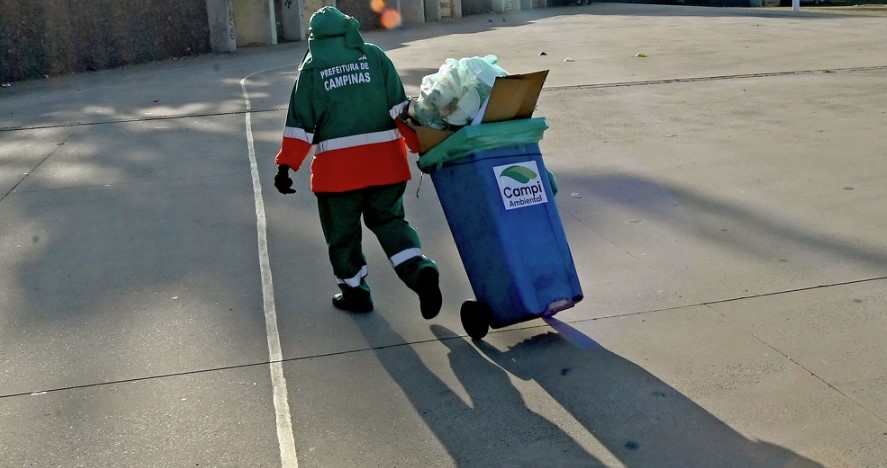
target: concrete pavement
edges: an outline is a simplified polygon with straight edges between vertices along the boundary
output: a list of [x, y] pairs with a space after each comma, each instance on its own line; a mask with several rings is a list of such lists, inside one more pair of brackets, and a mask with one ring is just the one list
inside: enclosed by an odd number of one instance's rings
[[[282, 445], [293, 444], [299, 466], [887, 466], [887, 295], [886, 185], [887, 49], [883, 19], [803, 13], [780, 9], [738, 9], [598, 4], [478, 17], [364, 35], [389, 50], [410, 93], [447, 58], [494, 53], [511, 73], [551, 69], [536, 112], [551, 123], [540, 147], [562, 190], [557, 200], [587, 299], [549, 324], [537, 320], [492, 332], [481, 344], [465, 338], [457, 309], [472, 293], [429, 178], [409, 183], [406, 212], [443, 272], [444, 310], [431, 324], [420, 318], [415, 297], [397, 280], [373, 238], [365, 238], [377, 311], [360, 317], [338, 312], [328, 304], [334, 288], [305, 172], [298, 174], [295, 196], [282, 197], [270, 185], [284, 111], [303, 44], [297, 43], [25, 83], [0, 90], [0, 317], [0, 466], [280, 466]], [[255, 201], [248, 151], [251, 136], [258, 165], [276, 317], [263, 294]], [[291, 421], [279, 417], [281, 381], [273, 378], [275, 366], [282, 371]], [[282, 361], [269, 366], [269, 337], [279, 337]]]

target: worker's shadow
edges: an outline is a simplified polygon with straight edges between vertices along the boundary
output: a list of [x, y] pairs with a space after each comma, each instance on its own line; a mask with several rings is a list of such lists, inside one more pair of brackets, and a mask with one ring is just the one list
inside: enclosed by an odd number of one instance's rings
[[[468, 342], [445, 328], [434, 325], [432, 329], [440, 341], [449, 348], [448, 359], [455, 375], [467, 394], [466, 402], [457, 386], [450, 385], [429, 369], [411, 346], [381, 347], [375, 348], [376, 356], [390, 376], [401, 388], [415, 409], [451, 456], [455, 466], [474, 467], [517, 467], [564, 466], [604, 466], [580, 446], [572, 437], [550, 421], [530, 410], [504, 370], [487, 360]], [[393, 330], [381, 314], [371, 314], [358, 321], [362, 331], [368, 339], [403, 343], [403, 339]]]
[[[535, 381], [618, 459], [627, 467], [815, 467], [820, 465], [787, 449], [765, 442], [748, 439], [682, 394], [641, 367], [611, 352], [565, 323], [553, 321], [560, 333], [549, 332], [532, 337], [503, 352], [484, 342], [476, 342], [477, 349], [508, 372], [522, 379]], [[462, 351], [453, 360], [475, 360], [461, 340], [449, 340], [448, 347]]]
[[[431, 325], [432, 332], [449, 351], [447, 357], [454, 375], [467, 394], [467, 402], [463, 400], [457, 387], [449, 385], [427, 367], [411, 346], [375, 347], [378, 359], [459, 466], [604, 466], [603, 462], [584, 448], [558, 425], [529, 409], [523, 397], [509, 379], [509, 374], [538, 384], [549, 396], [540, 405], [556, 403], [584, 427], [586, 441], [589, 434], [626, 467], [821, 467], [816, 463], [780, 446], [747, 438], [641, 367], [611, 352], [567, 324], [553, 320], [559, 333], [549, 332], [532, 337], [503, 352], [484, 342], [472, 342], [443, 326]], [[380, 314], [371, 314], [358, 323], [368, 339], [400, 344], [403, 340]]]

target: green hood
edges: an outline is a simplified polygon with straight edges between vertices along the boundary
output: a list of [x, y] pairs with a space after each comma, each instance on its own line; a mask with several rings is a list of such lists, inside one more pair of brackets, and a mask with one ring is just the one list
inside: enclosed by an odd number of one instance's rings
[[325, 68], [352, 62], [365, 55], [364, 46], [364, 41], [359, 31], [360, 26], [358, 20], [345, 14], [330, 5], [321, 8], [312, 15], [310, 20], [309, 41], [308, 51], [300, 66], [301, 70]]

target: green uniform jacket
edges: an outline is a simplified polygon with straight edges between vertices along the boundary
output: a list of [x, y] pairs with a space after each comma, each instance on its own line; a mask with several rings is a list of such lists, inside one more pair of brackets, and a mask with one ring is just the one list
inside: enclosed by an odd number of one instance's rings
[[275, 162], [298, 170], [311, 149], [315, 151], [311, 166], [311, 187], [313, 192], [340, 192], [407, 181], [411, 176], [404, 142], [394, 123], [407, 101], [399, 75], [388, 57], [378, 46], [364, 42], [357, 31], [357, 21], [342, 15], [352, 21], [343, 24], [335, 17], [317, 25], [313, 16], [309, 51], [303, 61], [291, 95], [281, 148]]

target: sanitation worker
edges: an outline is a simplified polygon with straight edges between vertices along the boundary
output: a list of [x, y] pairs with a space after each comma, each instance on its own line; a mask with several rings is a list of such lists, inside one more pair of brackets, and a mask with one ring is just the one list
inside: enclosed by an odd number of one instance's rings
[[439, 285], [439, 271], [434, 261], [422, 254], [420, 240], [416, 232], [405, 219], [403, 195], [411, 175], [404, 140], [396, 129], [394, 119], [399, 116], [408, 102], [399, 75], [387, 55], [376, 45], [363, 41], [357, 20], [330, 6], [324, 6], [311, 16], [307, 53], [301, 63], [291, 96], [281, 148], [276, 157], [278, 170], [274, 185], [282, 194], [295, 193], [289, 171], [298, 171], [311, 149], [315, 151], [311, 163], [311, 189], [316, 196], [321, 226], [328, 248], [328, 254], [340, 291], [332, 297], [332, 304], [338, 309], [355, 312], [368, 312], [374, 309], [371, 291], [366, 279], [368, 270], [361, 243], [361, 219], [376, 236], [399, 278], [418, 295], [421, 314], [426, 320], [435, 317], [441, 308], [442, 300]]

